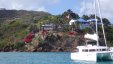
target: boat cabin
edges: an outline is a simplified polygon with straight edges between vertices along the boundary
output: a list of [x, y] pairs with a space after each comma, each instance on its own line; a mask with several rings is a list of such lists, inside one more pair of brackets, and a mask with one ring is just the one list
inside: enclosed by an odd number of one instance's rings
[[90, 47], [84, 46], [78, 46], [77, 48], [77, 52], [98, 52], [102, 51], [100, 52], [104, 51], [108, 51], [110, 50], [106, 47], [101, 46], [101, 47], [94, 46]]

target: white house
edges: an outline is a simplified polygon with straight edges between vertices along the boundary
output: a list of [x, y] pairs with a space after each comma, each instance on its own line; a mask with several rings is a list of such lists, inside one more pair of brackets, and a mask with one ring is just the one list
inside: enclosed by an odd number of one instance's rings
[[71, 25], [77, 22], [77, 20], [71, 19], [69, 23], [69, 25]]

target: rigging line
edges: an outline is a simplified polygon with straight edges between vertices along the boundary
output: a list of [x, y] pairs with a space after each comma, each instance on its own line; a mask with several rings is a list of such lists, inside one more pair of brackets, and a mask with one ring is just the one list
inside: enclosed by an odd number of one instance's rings
[[[96, 33], [99, 38], [98, 33], [98, 27], [97, 23], [98, 23], [97, 19], [97, 15], [96, 4], [96, 0], [94, 0], [94, 7], [95, 15], [96, 27]], [[99, 41], [97, 37], [97, 46], [99, 46]]]
[[101, 10], [100, 6], [100, 2], [101, 1], [97, 0], [98, 2], [99, 13], [102, 26], [102, 27], [104, 38], [105, 44], [107, 48], [107, 42], [105, 34], [104, 26], [102, 18]]

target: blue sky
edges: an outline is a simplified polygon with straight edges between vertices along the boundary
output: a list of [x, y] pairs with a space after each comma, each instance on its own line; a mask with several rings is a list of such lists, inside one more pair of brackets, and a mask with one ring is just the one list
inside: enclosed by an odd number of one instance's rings
[[[18, 10], [22, 9], [27, 10], [44, 11], [48, 12], [55, 15], [60, 14], [61, 14], [68, 9], [70, 9], [76, 13], [81, 14], [83, 14], [83, 12], [86, 14], [94, 13], [91, 11], [93, 10], [92, 3], [91, 1], [94, 1], [92, 0], [85, 0], [86, 1], [86, 5], [85, 7], [84, 9], [83, 1], [84, 3], [84, 0], [5, 0], [0, 0], [0, 8], [12, 9], [16, 9]], [[100, 0], [101, 7], [102, 11], [102, 16], [108, 18], [113, 24], [113, 14], [112, 16], [113, 12], [113, 0]], [[85, 10], [86, 7], [87, 9], [86, 8]]]
[[76, 1], [78, 0], [60, 0], [60, 2], [57, 2], [56, 5], [51, 5], [53, 6], [49, 5], [48, 5], [46, 9], [47, 9], [47, 11], [53, 14], [60, 14], [67, 10], [67, 9], [71, 9], [73, 11], [78, 13], [79, 11], [79, 10], [81, 3], [79, 3], [83, 1], [81, 0]]

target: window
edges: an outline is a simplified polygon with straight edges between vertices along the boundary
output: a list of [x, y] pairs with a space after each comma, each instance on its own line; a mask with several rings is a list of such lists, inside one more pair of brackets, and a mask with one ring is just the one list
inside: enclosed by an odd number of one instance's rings
[[102, 49], [102, 51], [108, 51], [106, 49]]
[[101, 51], [101, 49], [97, 49], [97, 51]]
[[88, 52], [88, 49], [84, 49], [81, 51], [85, 52]]
[[89, 50], [90, 52], [97, 51], [95, 49], [91, 49]]
[[97, 51], [107, 51], [109, 49], [97, 49]]

